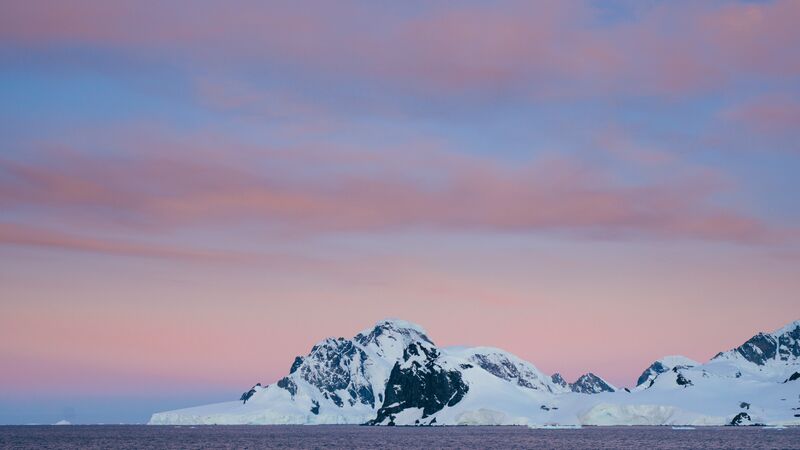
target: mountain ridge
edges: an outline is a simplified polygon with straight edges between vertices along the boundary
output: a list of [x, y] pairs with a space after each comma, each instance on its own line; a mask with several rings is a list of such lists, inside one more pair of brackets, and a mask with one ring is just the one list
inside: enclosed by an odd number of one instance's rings
[[746, 424], [739, 404], [747, 404], [751, 423], [800, 424], [800, 381], [791, 377], [800, 369], [798, 343], [800, 320], [771, 333], [758, 333], [741, 345], [701, 364], [679, 355], [658, 359], [641, 374], [634, 390], [620, 390], [590, 371], [569, 384], [559, 374], [545, 375], [535, 365], [504, 350], [491, 347], [437, 347], [421, 326], [398, 319], [385, 319], [349, 338], [327, 338], [315, 344], [307, 355], [295, 357], [287, 376], [268, 386], [255, 385], [236, 401], [153, 414], [151, 424], [244, 423], [364, 423], [379, 425], [516, 424], [686, 424], [699, 425]]

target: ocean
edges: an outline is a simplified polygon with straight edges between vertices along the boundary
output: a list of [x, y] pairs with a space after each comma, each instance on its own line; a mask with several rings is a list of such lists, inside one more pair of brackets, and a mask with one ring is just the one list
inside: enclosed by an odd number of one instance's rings
[[565, 449], [585, 448], [590, 449], [740, 449], [759, 448], [768, 449], [800, 449], [800, 428], [768, 429], [757, 427], [712, 427], [687, 430], [674, 430], [670, 427], [586, 427], [579, 429], [530, 429], [526, 427], [372, 427], [343, 425], [317, 426], [159, 426], [133, 425], [74, 425], [70, 426], [0, 426], [0, 447], [14, 449], [245, 449], [271, 448], [284, 449], [364, 448], [397, 449], [436, 449], [455, 448], [478, 449], [511, 449], [534, 448]]

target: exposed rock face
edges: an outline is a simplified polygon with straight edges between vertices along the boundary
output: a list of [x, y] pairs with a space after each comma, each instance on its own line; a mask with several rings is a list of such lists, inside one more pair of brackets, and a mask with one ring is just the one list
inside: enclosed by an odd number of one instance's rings
[[278, 387], [287, 390], [290, 394], [292, 396], [296, 395], [297, 391], [297, 387], [295, 382], [289, 377], [284, 377], [276, 383]]
[[302, 356], [297, 356], [294, 361], [290, 369], [290, 374], [294, 373], [302, 364], [304, 362], [304, 358], [300, 357]]
[[757, 365], [762, 366], [772, 361], [797, 361], [800, 357], [800, 321], [796, 321], [779, 330], [774, 333], [759, 333], [748, 340], [740, 346], [730, 351], [717, 354], [713, 359], [740, 357]]
[[449, 370], [441, 366], [438, 361], [439, 353], [434, 347], [429, 347], [421, 343], [410, 345], [405, 349], [402, 362], [396, 363], [392, 370], [388, 381], [386, 385], [384, 406], [378, 410], [377, 417], [369, 424], [394, 424], [393, 416], [408, 408], [419, 408], [423, 410], [422, 419], [448, 406], [452, 406], [458, 403], [469, 390], [469, 386], [463, 382], [461, 373], [457, 370]]
[[615, 392], [615, 389], [601, 378], [592, 373], [588, 373], [581, 376], [574, 383], [570, 384], [571, 390], [574, 392], [589, 394], [594, 394], [604, 392]]
[[550, 380], [530, 363], [513, 357], [505, 351], [487, 349], [480, 349], [469, 359], [474, 363], [481, 368], [501, 379], [508, 381], [525, 388], [550, 392], [554, 391], [551, 380]]
[[734, 350], [742, 355], [745, 359], [758, 365], [764, 365], [767, 360], [775, 359], [778, 348], [777, 341], [770, 335], [760, 333], [753, 337]]
[[787, 378], [784, 382], [785, 383], [792, 381], [794, 381], [800, 379], [800, 372], [795, 372]]
[[657, 375], [669, 371], [669, 368], [664, 365], [661, 361], [657, 361], [652, 364], [641, 374], [637, 380], [637, 386], [639, 386], [654, 379]]
[[244, 392], [241, 396], [239, 401], [242, 401], [244, 405], [257, 391], [256, 387], [260, 387], [261, 385], [259, 382], [257, 385], [252, 388], [248, 391]]
[[783, 333], [778, 336], [778, 359], [785, 361], [795, 360], [800, 358], [800, 322], [794, 322], [794, 328], [790, 327]]
[[326, 340], [314, 346], [309, 354], [295, 369], [306, 382], [320, 389], [326, 397], [330, 399], [339, 406], [343, 405], [343, 400], [336, 391], [345, 390], [348, 396], [346, 400], [352, 405], [357, 402], [373, 406], [375, 401], [373, 391], [367, 376], [365, 366], [367, 359], [365, 351], [355, 345], [352, 341], [342, 338]]
[[687, 387], [693, 385], [692, 381], [685, 377], [682, 373], [678, 373], [676, 380], [676, 383], [681, 386]]
[[560, 373], [555, 373], [551, 376], [551, 380], [554, 384], [567, 388], [570, 386], [568, 384], [561, 375]]

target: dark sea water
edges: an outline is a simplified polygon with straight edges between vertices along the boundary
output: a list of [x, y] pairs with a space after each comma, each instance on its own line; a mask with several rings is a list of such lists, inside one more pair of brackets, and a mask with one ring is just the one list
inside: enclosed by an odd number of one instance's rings
[[778, 430], [755, 427], [729, 428], [698, 428], [694, 430], [673, 430], [669, 427], [586, 427], [581, 429], [547, 430], [534, 430], [523, 427], [422, 427], [304, 426], [146, 426], [142, 425], [120, 426], [0, 426], [0, 448], [32, 449], [36, 448], [65, 449], [206, 449], [247, 448], [316, 449], [331, 448], [432, 449], [447, 448], [506, 449], [539, 448], [568, 449], [578, 448], [641, 449], [663, 448], [668, 449], [735, 449], [739, 448], [800, 449], [800, 427]]

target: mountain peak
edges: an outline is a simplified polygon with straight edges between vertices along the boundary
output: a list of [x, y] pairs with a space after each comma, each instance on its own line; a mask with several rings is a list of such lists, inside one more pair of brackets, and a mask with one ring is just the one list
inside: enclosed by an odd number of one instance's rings
[[796, 320], [786, 325], [779, 329], [775, 330], [772, 334], [776, 336], [784, 335], [785, 334], [789, 334], [796, 331], [799, 333], [798, 329], [800, 329], [800, 320]]
[[681, 355], [669, 355], [657, 360], [672, 367], [681, 365], [686, 366], [695, 366], [700, 365], [700, 363], [685, 356]]
[[425, 330], [420, 326], [413, 323], [397, 319], [385, 319], [377, 323], [373, 328], [364, 330], [353, 338], [354, 341], [364, 348], [374, 352], [379, 356], [391, 361], [399, 361], [401, 358], [405, 349], [409, 344], [420, 342], [429, 345], [435, 345], [425, 333]]
[[367, 329], [356, 335], [354, 339], [363, 345], [367, 345], [371, 342], [375, 342], [382, 336], [400, 335], [404, 340], [415, 341], [419, 340], [432, 344], [434, 344], [427, 335], [424, 328], [414, 323], [399, 319], [388, 318], [377, 322], [373, 328]]
[[582, 375], [574, 382], [570, 384], [570, 388], [574, 392], [592, 394], [604, 392], [615, 392], [616, 388], [600, 377], [590, 372]]
[[569, 385], [560, 373], [557, 372], [551, 375], [551, 381], [556, 384], [560, 386], [565, 388], [569, 387]]
[[637, 387], [644, 385], [644, 389], [653, 384], [655, 379], [659, 374], [667, 372], [675, 367], [689, 367], [698, 366], [699, 363], [687, 357], [679, 355], [669, 355], [655, 361], [646, 369], [641, 374], [637, 381]]
[[407, 321], [401, 319], [393, 318], [387, 318], [376, 323], [375, 328], [380, 328], [398, 330], [412, 330], [424, 335], [426, 334], [426, 330], [421, 326], [417, 324]]

